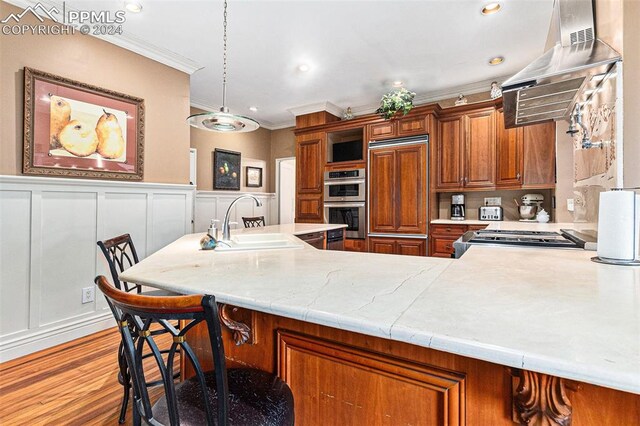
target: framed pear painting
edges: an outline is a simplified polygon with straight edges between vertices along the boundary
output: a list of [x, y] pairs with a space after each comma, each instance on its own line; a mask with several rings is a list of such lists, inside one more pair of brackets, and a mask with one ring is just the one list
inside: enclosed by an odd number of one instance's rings
[[144, 130], [144, 100], [138, 98], [24, 67], [24, 133], [23, 170], [24, 174], [88, 178], [127, 180], [143, 180]]

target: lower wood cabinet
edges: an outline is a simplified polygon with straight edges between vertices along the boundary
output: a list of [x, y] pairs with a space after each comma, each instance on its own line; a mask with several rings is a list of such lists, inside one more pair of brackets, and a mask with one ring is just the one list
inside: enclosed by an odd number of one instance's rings
[[466, 374], [447, 370], [318, 338], [310, 335], [278, 330], [278, 374], [291, 388], [294, 396], [296, 420], [309, 425], [367, 425], [440, 425], [445, 421], [451, 425], [465, 424], [465, 406]]
[[437, 257], [451, 258], [454, 257], [455, 251], [453, 245], [453, 243], [465, 233], [470, 230], [478, 230], [486, 228], [488, 225], [484, 225], [431, 224], [430, 227], [430, 256]]
[[376, 253], [421, 256], [426, 256], [427, 252], [427, 239], [409, 238], [381, 237], [369, 237], [369, 252]]
[[367, 252], [367, 247], [366, 240], [364, 239], [356, 239], [346, 238], [344, 242], [344, 247], [345, 251]]
[[298, 194], [296, 198], [296, 223], [323, 223], [323, 194]]

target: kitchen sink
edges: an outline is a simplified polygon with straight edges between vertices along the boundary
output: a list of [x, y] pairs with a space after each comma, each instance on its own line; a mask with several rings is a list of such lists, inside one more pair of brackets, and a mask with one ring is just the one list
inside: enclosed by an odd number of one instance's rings
[[303, 248], [304, 244], [297, 238], [288, 234], [280, 233], [258, 233], [254, 234], [238, 234], [231, 237], [230, 241], [225, 242], [220, 241], [218, 246], [216, 247], [216, 251], [240, 251], [259, 250], [282, 249], [296, 249]]

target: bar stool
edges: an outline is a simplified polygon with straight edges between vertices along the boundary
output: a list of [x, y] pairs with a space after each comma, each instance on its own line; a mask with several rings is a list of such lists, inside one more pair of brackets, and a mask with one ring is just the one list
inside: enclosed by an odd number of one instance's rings
[[[130, 235], [124, 234], [107, 240], [97, 242], [107, 261], [115, 287], [119, 290], [141, 294], [157, 296], [174, 296], [177, 294], [161, 290], [156, 290], [148, 291], [143, 293], [140, 285], [119, 280], [119, 274], [128, 268], [139, 262], [138, 255]], [[122, 342], [118, 352], [118, 362], [120, 367], [120, 371], [118, 375], [118, 380], [124, 389], [119, 419], [119, 423], [123, 424], [125, 420], [131, 385], [131, 379], [129, 370], [124, 355]], [[163, 383], [160, 381], [147, 382], [147, 386], [158, 386]], [[155, 330], [154, 333], [159, 334], [165, 333], [165, 330]], [[176, 372], [175, 378], [179, 378], [179, 372]], [[151, 353], [146, 353], [145, 357], [151, 356]], [[168, 350], [164, 350], [161, 352], [168, 352]]]
[[262, 227], [266, 226], [264, 216], [258, 216], [256, 217], [242, 217], [243, 223], [244, 221], [244, 228]]
[[[109, 303], [121, 333], [125, 356], [131, 368], [134, 393], [134, 424], [139, 425], [143, 419], [150, 424], [190, 425], [294, 425], [293, 395], [287, 384], [277, 377], [267, 372], [249, 368], [227, 369], [217, 306], [213, 295], [193, 295], [166, 297], [155, 297], [128, 293], [117, 289], [109, 283], [104, 276], [98, 276], [95, 281]], [[144, 380], [141, 352], [144, 345], [151, 348], [163, 378], [165, 394], [152, 407]], [[215, 371], [203, 372], [194, 351], [185, 339], [185, 334], [199, 323], [205, 323], [208, 329]], [[181, 348], [185, 362], [189, 361], [196, 375], [177, 385], [172, 378], [174, 357]], [[173, 344], [165, 360], [155, 344], [155, 335], [149, 331], [152, 325], [158, 325], [173, 335]], [[171, 326], [170, 320], [183, 320], [185, 325], [179, 330]]]

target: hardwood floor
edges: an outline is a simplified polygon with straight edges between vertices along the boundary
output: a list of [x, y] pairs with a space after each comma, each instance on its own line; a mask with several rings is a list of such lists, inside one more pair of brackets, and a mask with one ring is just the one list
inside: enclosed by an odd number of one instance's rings
[[[0, 364], [0, 425], [117, 425], [120, 406], [123, 390], [117, 379], [117, 352], [120, 336], [116, 327], [5, 363]], [[156, 400], [162, 393], [162, 388], [152, 388], [151, 394]], [[132, 425], [131, 406], [130, 400], [126, 425]]]

